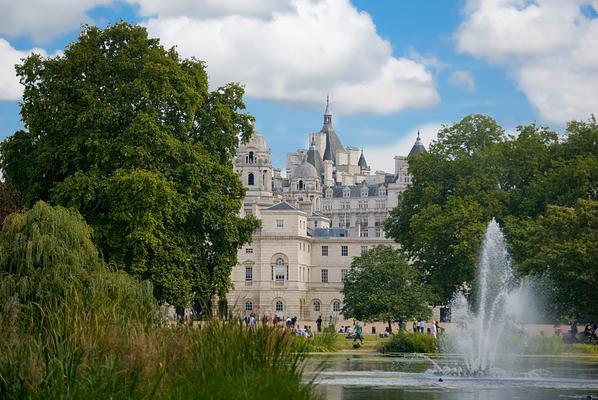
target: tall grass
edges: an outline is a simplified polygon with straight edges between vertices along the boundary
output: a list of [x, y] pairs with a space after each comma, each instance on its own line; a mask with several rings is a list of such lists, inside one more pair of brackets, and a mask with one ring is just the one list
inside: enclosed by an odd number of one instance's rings
[[329, 352], [337, 350], [337, 334], [333, 331], [325, 331], [315, 335], [314, 337], [310, 338], [298, 337], [296, 336], [294, 337], [299, 346], [302, 346], [306, 351], [313, 352]]
[[53, 398], [76, 399], [176, 399], [180, 398], [221, 399], [257, 399], [269, 397], [295, 399], [309, 399], [317, 397], [312, 386], [301, 384], [302, 371], [306, 348], [294, 340], [288, 332], [270, 327], [245, 328], [241, 323], [206, 322], [201, 328], [162, 326], [150, 283], [136, 281], [125, 273], [107, 271], [90, 239], [90, 230], [78, 214], [59, 207], [52, 207], [40, 202], [25, 214], [13, 214], [6, 219], [0, 235], [0, 399], [42, 399]]

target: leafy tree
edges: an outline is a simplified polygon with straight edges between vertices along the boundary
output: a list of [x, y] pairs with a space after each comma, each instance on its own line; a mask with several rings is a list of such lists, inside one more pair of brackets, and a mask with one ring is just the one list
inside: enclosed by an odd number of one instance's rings
[[[465, 283], [474, 283], [476, 256], [487, 223], [493, 216], [505, 226], [509, 243], [514, 249], [514, 258], [520, 274], [536, 273], [548, 267], [535, 256], [539, 243], [553, 243], [554, 235], [565, 233], [576, 236], [575, 231], [550, 232], [559, 228], [554, 224], [545, 225], [546, 218], [559, 207], [575, 210], [580, 200], [598, 200], [598, 125], [594, 116], [586, 122], [571, 122], [564, 137], [549, 129], [532, 124], [518, 127], [518, 135], [507, 137], [491, 118], [479, 116], [471, 116], [450, 127], [443, 127], [428, 153], [419, 154], [409, 159], [409, 167], [413, 177], [413, 185], [404, 192], [400, 203], [385, 224], [386, 233], [402, 244], [406, 252], [440, 296], [440, 303], [448, 303], [455, 291]], [[580, 296], [593, 297], [589, 287], [576, 283], [584, 277], [575, 275], [576, 268], [574, 258], [564, 256], [559, 270], [570, 271], [569, 275], [550, 274], [559, 282], [568, 281], [563, 285], [570, 294], [574, 289]], [[559, 299], [572, 311], [584, 313], [585, 306], [560, 294]], [[582, 241], [587, 241], [592, 236], [588, 233], [583, 235]], [[537, 226], [548, 226], [544, 230]], [[534, 263], [534, 268], [526, 266]]]
[[53, 58], [32, 55], [16, 68], [24, 88], [21, 116], [28, 131], [18, 131], [0, 145], [0, 166], [4, 171], [7, 182], [20, 191], [25, 205], [30, 206], [39, 199], [77, 209], [93, 228], [93, 239], [103, 256], [112, 266], [153, 282], [157, 299], [175, 304], [183, 304], [195, 297], [208, 301], [215, 294], [223, 295], [229, 287], [230, 268], [236, 263], [236, 250], [250, 238], [258, 220], [237, 216], [245, 191], [231, 165], [239, 140], [248, 140], [252, 133], [252, 117], [244, 112], [243, 89], [233, 83], [210, 92], [203, 63], [193, 59], [182, 60], [174, 49], [165, 50], [156, 39], [148, 38], [145, 28], [121, 23], [103, 30], [93, 27], [85, 27], [76, 42], [66, 48], [64, 54]]
[[476, 255], [488, 220], [502, 213], [504, 193], [499, 186], [496, 178], [499, 165], [493, 152], [504, 140], [503, 131], [490, 116], [472, 115], [453, 125], [443, 127], [438, 134], [438, 140], [433, 143], [428, 153], [418, 154], [409, 160], [410, 172], [413, 176], [413, 185], [404, 192], [399, 203], [385, 223], [385, 232], [401, 244], [417, 268], [423, 271], [426, 282], [433, 284], [434, 290], [439, 296], [434, 300], [441, 304], [450, 302], [455, 290], [462, 288], [463, 284], [473, 280]]
[[361, 320], [380, 320], [388, 322], [389, 329], [391, 329], [391, 322], [395, 320], [405, 320], [414, 316], [427, 317], [431, 314], [429, 306], [431, 295], [427, 287], [421, 284], [419, 274], [416, 268], [408, 263], [401, 250], [395, 249], [388, 246], [377, 246], [361, 256], [354, 259], [344, 281], [342, 292], [344, 296], [343, 314], [347, 317], [351, 317]]
[[595, 293], [598, 286], [598, 201], [580, 199], [573, 208], [549, 205], [544, 213], [537, 218], [507, 219], [511, 248], [515, 258], [519, 261], [519, 269], [523, 274], [546, 275], [555, 283], [556, 302], [550, 307], [559, 315], [581, 316], [587, 318], [597, 318]]
[[0, 227], [7, 215], [20, 210], [20, 194], [12, 187], [6, 183], [0, 180]]

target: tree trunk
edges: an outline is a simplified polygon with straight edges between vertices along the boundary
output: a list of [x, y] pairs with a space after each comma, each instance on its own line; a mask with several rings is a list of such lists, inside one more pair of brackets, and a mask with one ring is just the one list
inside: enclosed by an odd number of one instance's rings
[[392, 321], [388, 320], [389, 333], [392, 333], [392, 329], [391, 322]]

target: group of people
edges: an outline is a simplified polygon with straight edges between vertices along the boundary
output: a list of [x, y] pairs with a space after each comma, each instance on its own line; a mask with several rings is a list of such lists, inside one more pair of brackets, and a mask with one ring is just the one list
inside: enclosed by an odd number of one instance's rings
[[423, 334], [426, 333], [435, 337], [437, 337], [437, 334], [442, 331], [442, 328], [439, 326], [438, 321], [431, 321], [428, 325], [425, 320], [422, 319], [418, 321], [414, 318], [412, 327], [414, 333], [419, 333]]

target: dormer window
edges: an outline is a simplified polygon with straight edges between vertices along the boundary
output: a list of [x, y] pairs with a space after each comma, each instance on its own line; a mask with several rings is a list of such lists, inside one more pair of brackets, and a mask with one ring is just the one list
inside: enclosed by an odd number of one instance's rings
[[361, 196], [363, 197], [367, 197], [368, 195], [368, 189], [367, 187], [363, 187], [361, 190]]
[[348, 188], [344, 188], [343, 191], [343, 197], [350, 197], [350, 189]]
[[254, 152], [252, 151], [251, 150], [248, 154], [247, 159], [247, 163], [253, 164], [255, 161]]
[[331, 188], [329, 188], [326, 190], [325, 197], [329, 198], [333, 197], [333, 192]]
[[381, 196], [386, 196], [386, 188], [382, 186], [378, 189], [378, 195]]

